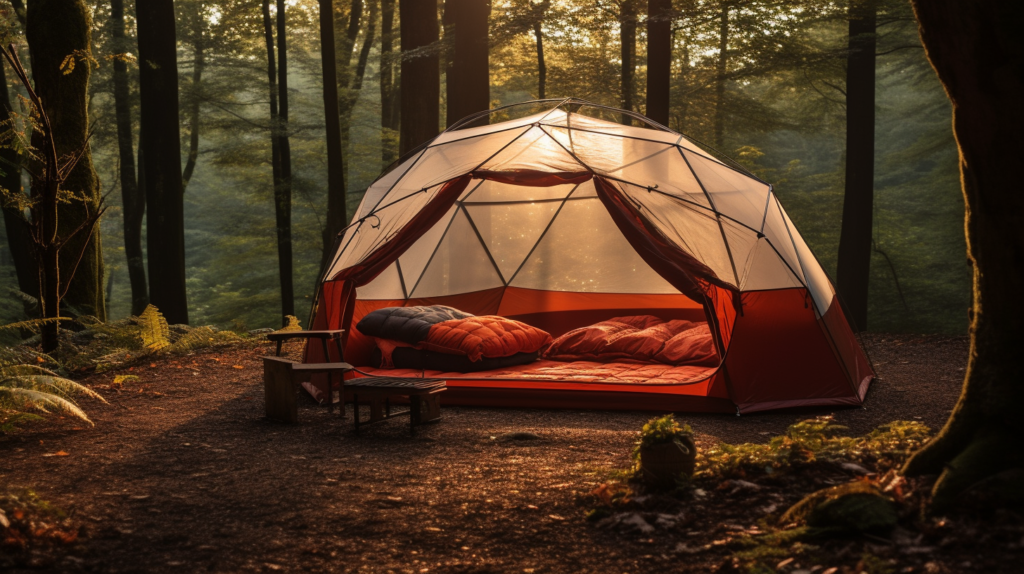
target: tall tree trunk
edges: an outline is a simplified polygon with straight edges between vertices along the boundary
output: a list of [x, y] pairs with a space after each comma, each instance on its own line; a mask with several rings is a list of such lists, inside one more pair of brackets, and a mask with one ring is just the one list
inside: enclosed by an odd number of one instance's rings
[[[35, 0], [29, 5], [26, 16], [26, 38], [29, 44], [35, 87], [55, 129], [53, 136], [59, 157], [85, 151], [64, 183], [63, 189], [76, 193], [77, 199], [59, 204], [59, 235], [67, 236], [100, 208], [101, 194], [98, 178], [93, 166], [88, 140], [88, 89], [91, 64], [78, 58], [91, 53], [91, 21], [89, 10], [83, 0]], [[90, 234], [79, 234], [62, 249], [59, 261], [62, 276], [70, 279], [70, 285], [61, 284], [63, 302], [83, 314], [106, 319], [103, 288], [103, 265], [100, 233], [97, 225]], [[76, 54], [76, 64], [72, 72], [65, 74], [62, 65], [66, 56]]]
[[371, 0], [364, 38], [363, 45], [360, 51], [354, 76], [352, 80], [351, 88], [352, 94], [349, 115], [354, 108], [360, 94], [371, 50], [376, 39], [376, 23], [379, 13], [379, 6], [377, 1]]
[[273, 26], [269, 9], [269, 0], [264, 0], [262, 5], [268, 57], [268, 79], [270, 84], [272, 135], [272, 151], [274, 167], [274, 196], [282, 312], [282, 324], [287, 324], [285, 316], [294, 314], [293, 261], [291, 239], [291, 171], [290, 144], [288, 134], [287, 47], [285, 0], [277, 0], [277, 54], [276, 79], [273, 38]]
[[202, 9], [202, 4], [197, 4], [193, 34], [193, 72], [190, 92], [189, 113], [189, 152], [182, 176], [183, 182], [183, 191], [187, 188], [195, 168], [198, 156], [200, 129], [200, 117], [202, 93], [202, 75], [205, 65], [205, 50], [204, 27], [205, 19]]
[[[16, 151], [5, 147], [0, 150], [0, 184], [10, 196], [11, 204], [7, 201], [3, 201], [2, 209], [8, 243], [15, 269], [19, 290], [34, 297], [38, 296], [39, 283], [32, 251], [31, 237], [24, 211], [16, 207], [13, 200], [22, 199], [27, 202], [29, 198], [24, 193], [22, 188], [21, 157]], [[7, 65], [0, 59], [0, 119], [7, 120], [12, 110], [5, 70]]]
[[722, 0], [719, 28], [719, 52], [716, 64], [716, 83], [715, 92], [716, 98], [714, 112], [713, 135], [715, 148], [722, 149], [724, 145], [724, 125], [725, 85], [728, 67], [729, 23], [731, 6], [727, 0]]
[[867, 329], [870, 267], [872, 248], [872, 227], [874, 159], [876, 13], [875, 0], [853, 0], [850, 5], [849, 18], [849, 50], [847, 62], [846, 99], [846, 157], [844, 202], [837, 265], [837, 289], [843, 298], [848, 316], [857, 330]]
[[[636, 0], [622, 0], [619, 13], [620, 35], [621, 81], [620, 85], [621, 91], [620, 100], [622, 109], [632, 111], [634, 106], [635, 74], [636, 33], [637, 21], [637, 11]], [[631, 116], [623, 114], [621, 120], [623, 124], [629, 125], [632, 121]]]
[[[119, 154], [119, 174], [123, 211], [123, 231], [126, 260], [132, 295], [131, 313], [136, 316], [142, 313], [149, 301], [142, 245], [142, 223], [145, 210], [145, 195], [141, 193], [136, 178], [128, 68], [126, 62], [116, 58], [113, 63], [114, 102]], [[111, 0], [111, 17], [112, 35], [116, 44], [115, 49], [116, 53], [131, 53], [125, 33], [124, 0]]]
[[380, 68], [380, 86], [382, 142], [382, 162], [384, 166], [390, 165], [396, 158], [397, 148], [394, 141], [399, 129], [397, 98], [394, 82], [394, 20], [395, 0], [381, 0], [381, 45]]
[[536, 45], [536, 49], [538, 70], [538, 99], [546, 99], [546, 88], [547, 70], [544, 53], [544, 48], [542, 30], [542, 21], [539, 19], [533, 23], [533, 31]]
[[346, 186], [343, 164], [343, 152], [340, 128], [334, 22], [334, 13], [333, 0], [319, 0], [319, 19], [321, 38], [321, 50], [323, 81], [323, 93], [326, 133], [328, 193], [326, 223], [323, 236], [322, 265], [326, 265], [332, 253], [335, 237], [347, 224]]
[[672, 0], [649, 0], [648, 5], [647, 30], [647, 97], [646, 116], [667, 127], [669, 121], [670, 99], [670, 81], [672, 54], [671, 14]]
[[439, 58], [435, 45], [439, 33], [436, 3], [432, 0], [399, 0], [402, 57], [401, 66], [401, 122], [400, 153], [404, 154], [436, 136], [439, 128], [440, 73]]
[[[1017, 3], [962, 2], [955, 0], [912, 0], [925, 50], [953, 105], [953, 128], [959, 150], [961, 179], [966, 206], [965, 227], [969, 258], [974, 270], [973, 298], [969, 358], [963, 392], [947, 423], [938, 436], [910, 459], [903, 471], [909, 475], [941, 473], [933, 489], [932, 508], [939, 513], [954, 504], [968, 487], [1008, 469], [1024, 469], [1024, 426], [1018, 411], [1024, 400], [1024, 365], [1019, 358], [1024, 309], [1024, 234], [1021, 230], [1024, 206], [1017, 166], [1024, 151], [1024, 112], [1019, 99], [1024, 90], [1024, 41], [1017, 29], [1024, 18], [1024, 5]], [[1019, 478], [1009, 484], [1020, 501], [1021, 485]]]
[[136, 4], [140, 74], [140, 156], [144, 163], [146, 204], [148, 271], [151, 303], [159, 308], [171, 324], [188, 324], [185, 263], [183, 192], [181, 160], [175, 19], [173, 0], [147, 0]]
[[[357, 81], [361, 84], [362, 78], [356, 79], [351, 66], [351, 60], [354, 52], [363, 14], [364, 5], [362, 0], [352, 0], [345, 37], [339, 58], [341, 59], [341, 64], [339, 76], [339, 107], [341, 118], [341, 138], [343, 149], [348, 150], [350, 138], [351, 118], [357, 95], [354, 91], [353, 85]], [[347, 154], [343, 158], [343, 166], [347, 182], [348, 176], [348, 169]]]
[[[450, 23], [454, 38], [452, 54], [447, 71], [446, 86], [447, 105], [446, 122], [449, 127], [467, 115], [490, 109], [489, 74], [489, 27], [488, 22], [491, 8], [489, 0], [447, 0], [445, 6], [445, 17]], [[489, 121], [484, 117], [471, 125], [485, 125]]]

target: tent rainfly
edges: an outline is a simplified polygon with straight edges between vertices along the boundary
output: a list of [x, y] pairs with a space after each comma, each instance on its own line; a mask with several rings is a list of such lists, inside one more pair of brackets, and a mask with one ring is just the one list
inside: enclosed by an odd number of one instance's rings
[[[747, 413], [787, 407], [861, 405], [874, 373], [841, 308], [831, 282], [767, 183], [683, 136], [639, 115], [574, 99], [537, 101], [494, 109], [466, 118], [402, 159], [368, 188], [349, 226], [337, 237], [334, 257], [321, 278], [311, 324], [313, 329], [346, 329], [345, 361], [366, 366], [374, 343], [353, 327], [367, 313], [384, 307], [443, 304], [479, 315], [501, 315], [545, 329], [554, 336], [612, 317], [635, 315], [707, 321], [721, 361], [717, 367], [693, 370], [671, 381], [604, 381], [598, 364], [595, 376], [517, 376], [515, 372], [449, 374], [445, 404]], [[318, 345], [307, 345], [306, 361], [323, 361]], [[306, 387], [316, 396], [323, 397], [323, 380]]]

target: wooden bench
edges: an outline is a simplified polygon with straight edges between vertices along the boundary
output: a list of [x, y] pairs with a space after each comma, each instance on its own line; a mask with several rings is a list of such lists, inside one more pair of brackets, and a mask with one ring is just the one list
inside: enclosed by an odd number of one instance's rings
[[[446, 381], [442, 379], [392, 377], [365, 377], [352, 379], [344, 382], [344, 391], [352, 394], [354, 409], [354, 421], [355, 431], [358, 435], [361, 424], [368, 424], [385, 420], [399, 415], [410, 415], [410, 432], [415, 435], [415, 426], [440, 421], [440, 407], [439, 394], [446, 390]], [[392, 413], [390, 402], [392, 396], [407, 396], [411, 407], [406, 411]], [[360, 397], [368, 399], [370, 410], [370, 418], [366, 421], [360, 421], [359, 412]]]
[[334, 396], [333, 387], [334, 374], [337, 373], [341, 387], [340, 398], [342, 416], [344, 416], [344, 384], [342, 380], [344, 373], [354, 370], [353, 366], [345, 362], [329, 363], [301, 363], [282, 357], [263, 357], [266, 415], [268, 419], [283, 422], [298, 423], [297, 394], [301, 389], [301, 383], [309, 381], [311, 376], [318, 373], [326, 373], [328, 377], [328, 396], [327, 401], [329, 412], [333, 411]]

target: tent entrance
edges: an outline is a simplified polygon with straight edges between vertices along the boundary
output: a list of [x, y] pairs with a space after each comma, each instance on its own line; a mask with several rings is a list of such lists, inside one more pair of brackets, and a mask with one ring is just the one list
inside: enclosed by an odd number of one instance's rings
[[[381, 307], [444, 304], [478, 315], [501, 315], [544, 329], [556, 337], [570, 330], [619, 316], [652, 315], [664, 320], [707, 321], [704, 305], [679, 292], [640, 257], [622, 234], [596, 193], [593, 180], [549, 187], [531, 187], [484, 179], [470, 184], [444, 216], [371, 283], [357, 289], [353, 325], [366, 313]], [[365, 348], [357, 342], [359, 334], [350, 334], [349, 347]]]

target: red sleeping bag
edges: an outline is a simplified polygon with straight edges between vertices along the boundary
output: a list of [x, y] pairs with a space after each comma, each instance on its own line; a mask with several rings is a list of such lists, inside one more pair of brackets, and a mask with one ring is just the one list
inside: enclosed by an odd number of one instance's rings
[[678, 320], [663, 321], [655, 316], [639, 316], [619, 317], [571, 331], [554, 340], [541, 356], [546, 359], [561, 361], [585, 361], [608, 362], [623, 360], [630, 360], [678, 365], [718, 366], [719, 360], [707, 323]]

